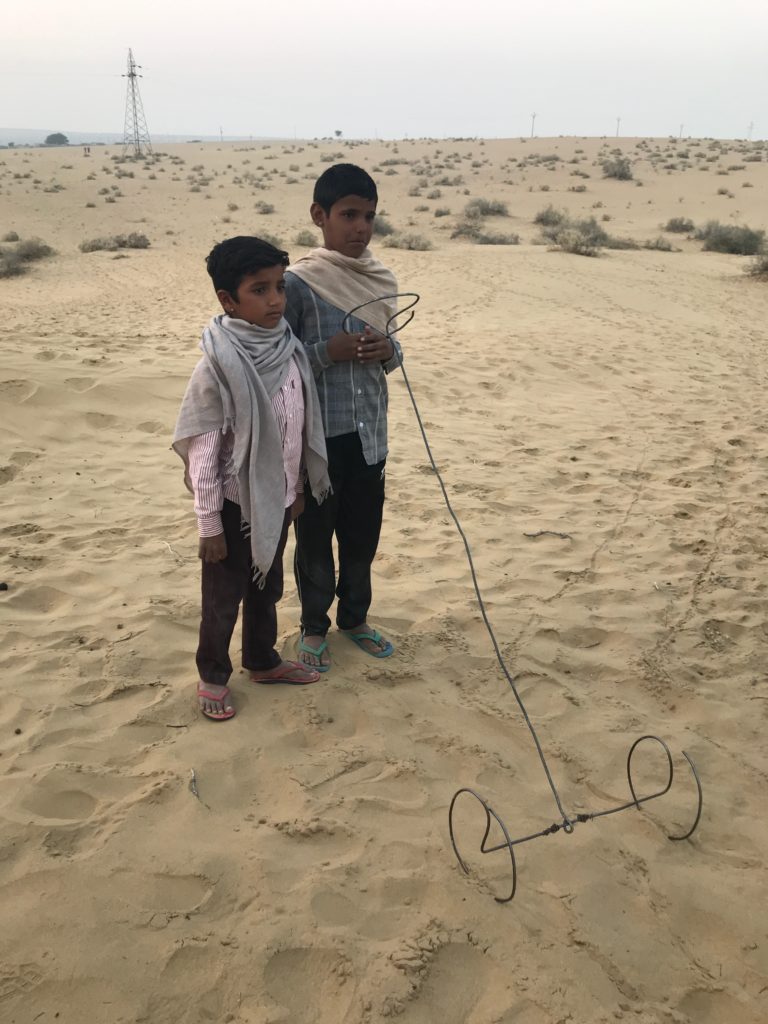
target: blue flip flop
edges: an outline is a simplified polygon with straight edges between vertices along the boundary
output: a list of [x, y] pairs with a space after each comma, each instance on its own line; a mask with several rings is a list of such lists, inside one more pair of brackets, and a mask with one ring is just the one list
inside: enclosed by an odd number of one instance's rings
[[[371, 657], [378, 658], [385, 658], [391, 656], [394, 652], [394, 647], [390, 641], [384, 639], [378, 631], [374, 629], [375, 630], [358, 632], [343, 631], [358, 647]], [[368, 640], [378, 645], [383, 642], [385, 645], [382, 650], [374, 652], [368, 649], [363, 642]]]
[[[321, 644], [316, 648], [309, 645], [305, 644], [302, 636], [298, 642], [297, 647], [300, 652], [307, 653], [316, 656], [319, 662], [322, 655], [328, 648], [328, 640], [323, 640]], [[309, 668], [322, 673], [328, 672], [331, 668], [331, 664], [322, 664], [312, 665], [302, 662]]]

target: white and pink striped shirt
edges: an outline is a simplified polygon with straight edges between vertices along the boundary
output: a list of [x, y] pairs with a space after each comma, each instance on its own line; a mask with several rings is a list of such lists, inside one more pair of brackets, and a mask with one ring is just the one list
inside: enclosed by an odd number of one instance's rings
[[[198, 530], [201, 537], [215, 536], [223, 532], [221, 514], [224, 498], [240, 504], [238, 483], [232, 459], [235, 435], [217, 430], [191, 437], [188, 450], [189, 473], [194, 493], [194, 506], [198, 521]], [[271, 399], [272, 406], [282, 443], [286, 487], [285, 508], [291, 506], [303, 489], [301, 478], [302, 445], [304, 421], [304, 399], [301, 378], [295, 360], [291, 358], [289, 372], [282, 386]]]

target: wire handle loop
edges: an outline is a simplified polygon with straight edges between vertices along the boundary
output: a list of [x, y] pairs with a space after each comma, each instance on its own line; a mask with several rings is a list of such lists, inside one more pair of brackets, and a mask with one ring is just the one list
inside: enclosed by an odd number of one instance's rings
[[[420, 300], [419, 293], [403, 292], [386, 295], [365, 301], [346, 313], [342, 322], [342, 329], [346, 334], [353, 333], [350, 329], [350, 323], [353, 316], [359, 311], [370, 305], [393, 299], [410, 299], [411, 301], [398, 310], [388, 318], [385, 328], [385, 336], [391, 339], [393, 335], [400, 331], [411, 322], [415, 315], [414, 308]], [[408, 315], [404, 322], [395, 327], [391, 326], [398, 318], [407, 313]]]
[[[515, 895], [517, 884], [517, 869], [513, 843], [503, 821], [488, 803], [476, 791], [465, 787], [457, 791], [454, 795], [449, 808], [449, 832], [453, 849], [460, 866], [465, 874], [469, 874], [469, 869], [459, 851], [455, 836], [453, 820], [454, 807], [459, 796], [464, 793], [471, 795], [483, 806], [486, 816], [486, 827], [480, 846], [480, 852], [485, 855], [507, 848], [511, 857], [512, 879], [512, 885], [510, 895], [503, 898], [494, 895], [494, 900], [498, 903], [503, 904], [511, 901]], [[492, 819], [500, 826], [505, 838], [505, 842], [490, 848], [485, 846], [491, 829]]]

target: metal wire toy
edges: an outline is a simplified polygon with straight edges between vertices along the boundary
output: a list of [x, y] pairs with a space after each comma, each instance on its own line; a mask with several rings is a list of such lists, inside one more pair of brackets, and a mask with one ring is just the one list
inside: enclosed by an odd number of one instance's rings
[[[645, 804], [663, 796], [670, 790], [675, 775], [671, 750], [660, 737], [649, 734], [637, 738], [628, 751], [626, 765], [627, 777], [631, 800], [606, 810], [569, 814], [565, 810], [538, 737], [518, 690], [515, 678], [506, 665], [490, 621], [480, 589], [469, 543], [459, 520], [451, 504], [444, 482], [434, 459], [414, 394], [401, 357], [399, 363], [431, 466], [437, 478], [445, 504], [463, 543], [479, 608], [499, 666], [511, 689], [533, 740], [559, 815], [559, 820], [536, 832], [512, 839], [504, 822], [484, 797], [473, 789], [466, 787], [456, 790], [449, 807], [448, 820], [451, 845], [463, 873], [469, 874], [469, 868], [459, 850], [454, 821], [454, 811], [458, 798], [466, 794], [478, 801], [485, 811], [485, 829], [479, 848], [481, 854], [488, 855], [508, 850], [511, 864], [511, 892], [504, 897], [494, 896], [495, 901], [503, 904], [512, 900], [517, 890], [517, 866], [514, 847], [529, 841], [561, 832], [571, 835], [577, 825], [633, 808], [639, 809]], [[637, 747], [647, 741], [652, 741], [661, 747], [667, 758], [668, 776], [666, 784], [655, 792], [638, 797], [632, 775], [632, 760]], [[407, 300], [405, 304], [386, 321], [385, 334], [389, 341], [414, 318], [413, 310], [421, 297], [416, 293], [397, 293], [364, 302], [350, 310], [343, 319], [342, 330], [351, 334], [351, 320], [357, 312], [377, 302]], [[702, 785], [695, 766], [688, 753], [683, 750], [682, 754], [689, 767], [696, 785], [697, 801], [693, 823], [684, 834], [666, 836], [673, 841], [682, 841], [692, 836], [700, 821], [703, 803]], [[503, 835], [503, 841], [487, 845], [494, 821]], [[404, 322], [397, 324], [397, 320], [404, 316]], [[398, 355], [398, 348], [393, 344], [393, 350]]]

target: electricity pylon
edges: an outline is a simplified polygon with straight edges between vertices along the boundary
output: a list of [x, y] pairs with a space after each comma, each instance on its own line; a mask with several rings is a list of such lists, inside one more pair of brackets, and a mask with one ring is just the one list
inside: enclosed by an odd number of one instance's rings
[[122, 76], [128, 79], [126, 99], [123, 147], [123, 156], [129, 148], [137, 158], [143, 155], [152, 153], [151, 143], [138, 85], [138, 78], [142, 77], [137, 71], [138, 66], [134, 60], [131, 49], [128, 50], [128, 58], [127, 73]]

